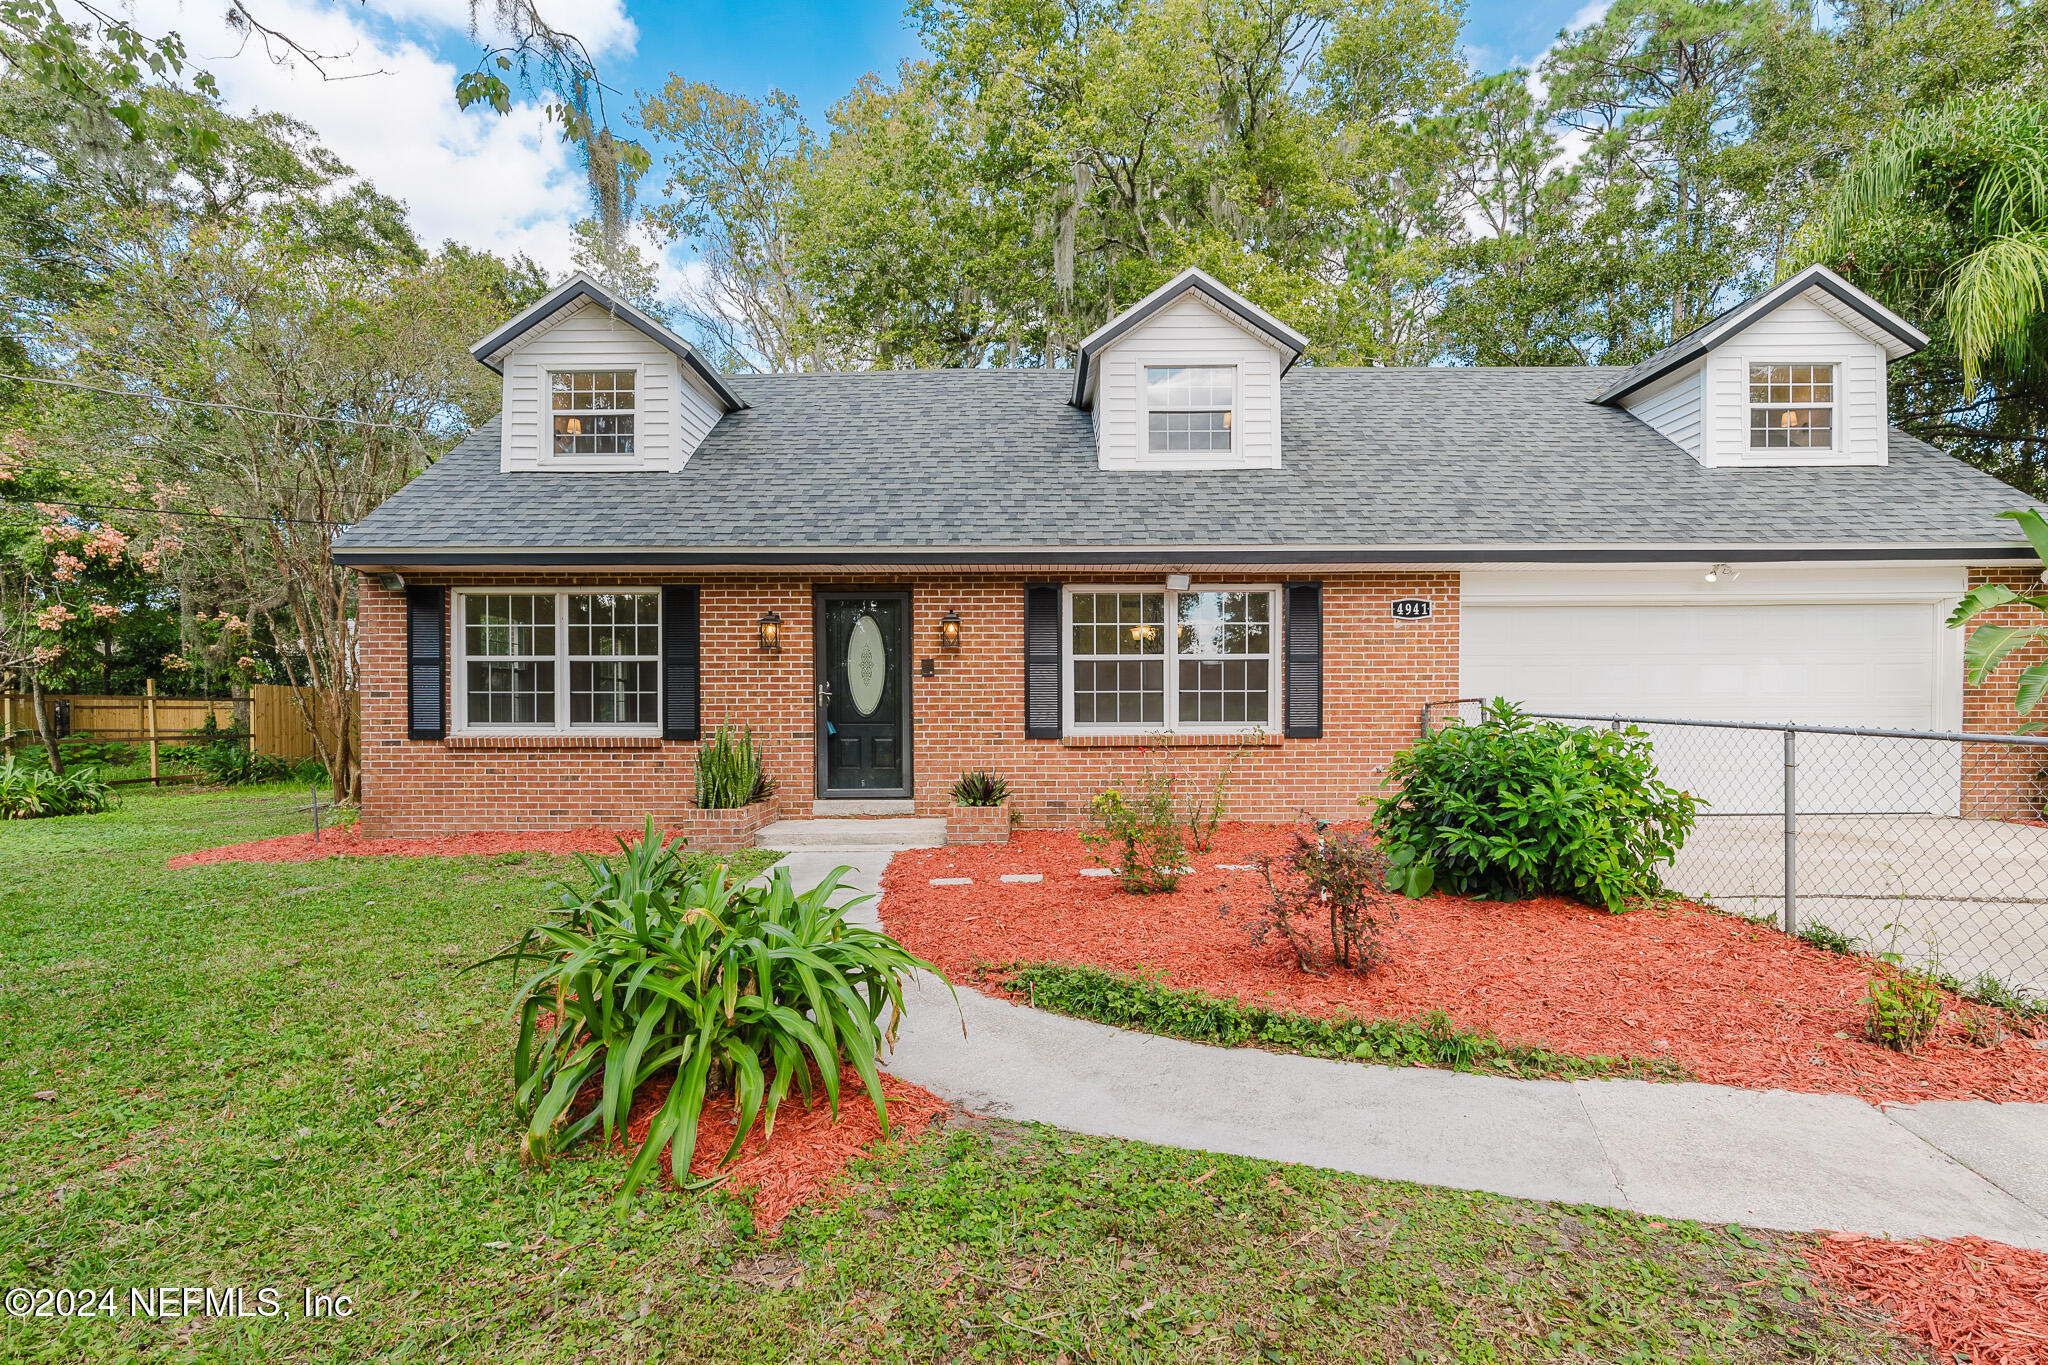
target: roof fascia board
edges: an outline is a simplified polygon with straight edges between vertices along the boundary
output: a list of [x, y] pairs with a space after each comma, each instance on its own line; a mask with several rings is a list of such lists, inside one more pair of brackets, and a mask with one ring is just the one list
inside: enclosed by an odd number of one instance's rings
[[[1879, 334], [1893, 338], [1902, 349], [1892, 359], [1916, 352], [1929, 344], [1927, 335], [1823, 265], [1814, 265], [1730, 311], [1727, 315], [1702, 327], [1688, 343], [1678, 348], [1659, 365], [1634, 378], [1620, 379], [1591, 401], [1611, 405], [1708, 353], [1762, 318], [1811, 289], [1818, 289], [1870, 324]], [[1886, 343], [1888, 355], [1894, 349]]]
[[1077, 349], [1075, 384], [1069, 404], [1086, 409], [1092, 401], [1093, 356], [1192, 290], [1202, 294], [1209, 302], [1290, 354], [1282, 376], [1308, 347], [1308, 339], [1199, 269], [1191, 266], [1082, 340]]
[[747, 406], [703, 360], [695, 348], [672, 331], [628, 303], [611, 298], [596, 282], [580, 272], [560, 287], [469, 348], [474, 358], [495, 372], [503, 373], [499, 357], [523, 338], [560, 313], [586, 300], [614, 315], [676, 355], [693, 372], [728, 414]]
[[1548, 546], [1390, 547], [1178, 547], [1091, 550], [1003, 549], [964, 551], [955, 549], [717, 550], [534, 550], [512, 549], [438, 550], [391, 548], [335, 549], [334, 562], [353, 567], [560, 567], [761, 565], [830, 568], [850, 563], [960, 565], [1175, 565], [1185, 563], [1324, 563], [1369, 565], [1656, 564], [1706, 562], [1947, 561], [1962, 565], [2034, 560], [2032, 549], [2024, 543], [1905, 545], [1772, 545], [1707, 543], [1695, 545], [1555, 548]]

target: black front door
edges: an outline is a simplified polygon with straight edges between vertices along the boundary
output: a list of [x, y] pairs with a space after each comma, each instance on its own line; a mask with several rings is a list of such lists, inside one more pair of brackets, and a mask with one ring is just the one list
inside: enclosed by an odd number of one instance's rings
[[820, 592], [816, 603], [817, 677], [818, 795], [822, 797], [907, 797], [910, 793], [910, 689], [905, 667], [909, 605], [908, 592]]

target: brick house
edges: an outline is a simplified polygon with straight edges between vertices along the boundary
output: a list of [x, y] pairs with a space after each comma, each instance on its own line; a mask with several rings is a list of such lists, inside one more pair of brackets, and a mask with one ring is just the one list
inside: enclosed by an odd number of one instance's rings
[[[1235, 754], [1231, 812], [1251, 818], [1350, 813], [1433, 701], [1505, 694], [1539, 709], [1949, 730], [2004, 727], [1963, 685], [1961, 639], [1942, 619], [1970, 583], [2032, 562], [2003, 510], [2023, 500], [2003, 484], [1888, 426], [1885, 368], [1926, 338], [1832, 273], [1816, 267], [1746, 302], [1633, 368], [1343, 368], [1299, 364], [1305, 339], [1198, 270], [1185, 272], [1086, 339], [1072, 369], [721, 375], [665, 327], [578, 276], [472, 348], [503, 380], [503, 411], [337, 541], [336, 560], [359, 569], [364, 831], [372, 836], [693, 820], [693, 750], [716, 725], [750, 726], [779, 785], [773, 813], [940, 814], [961, 772], [984, 767], [1010, 779], [1024, 824], [1076, 821], [1092, 793], [1167, 753], [1197, 781]], [[1937, 800], [1968, 805], [1966, 774]]]

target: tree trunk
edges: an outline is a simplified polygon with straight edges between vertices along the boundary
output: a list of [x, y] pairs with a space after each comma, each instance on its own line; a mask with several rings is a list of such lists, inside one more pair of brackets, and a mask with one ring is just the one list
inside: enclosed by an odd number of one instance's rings
[[250, 688], [246, 683], [238, 682], [232, 684], [230, 689], [233, 706], [232, 710], [234, 727], [240, 733], [249, 734], [253, 731]]
[[59, 776], [64, 774], [64, 766], [52, 727], [46, 712], [45, 700], [38, 673], [30, 671], [30, 682], [32, 709], [37, 731], [45, 750], [52, 773]]

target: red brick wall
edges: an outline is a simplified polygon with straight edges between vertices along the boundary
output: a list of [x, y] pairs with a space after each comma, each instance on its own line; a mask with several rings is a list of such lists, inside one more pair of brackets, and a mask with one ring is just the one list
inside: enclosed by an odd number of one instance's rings
[[[1077, 822], [1092, 794], [1163, 759], [1140, 741], [1023, 738], [1022, 588], [1036, 574], [930, 572], [892, 576], [737, 575], [413, 576], [420, 583], [554, 587], [693, 582], [702, 585], [702, 718], [707, 731], [722, 721], [752, 726], [789, 814], [807, 814], [814, 787], [811, 618], [813, 588], [905, 586], [912, 591], [911, 671], [922, 657], [937, 660], [937, 677], [912, 677], [914, 790], [919, 815], [943, 815], [952, 781], [967, 768], [985, 767], [1009, 779], [1024, 826]], [[403, 594], [385, 591], [367, 574], [361, 579], [363, 826], [368, 837], [418, 837], [465, 830], [638, 824], [645, 813], [677, 820], [693, 800], [693, 745], [634, 740], [612, 747], [555, 747], [567, 741], [411, 741], [406, 738]], [[1232, 776], [1228, 814], [1246, 818], [1289, 818], [1300, 808], [1331, 816], [1358, 814], [1357, 798], [1376, 789], [1385, 760], [1414, 737], [1421, 705], [1457, 695], [1459, 578], [1454, 572], [1324, 575], [1324, 735], [1318, 740], [1277, 740], [1243, 751]], [[1184, 790], [1206, 787], [1233, 750], [1212, 740], [1171, 750]], [[769, 608], [784, 619], [781, 653], [766, 656], [757, 649], [757, 620]], [[938, 648], [938, 621], [949, 608], [964, 618], [963, 647], [955, 654]], [[1401, 597], [1428, 597], [1436, 611], [1425, 621], [1394, 621], [1389, 604]], [[1063, 579], [1115, 585], [1159, 580], [1159, 574], [1138, 570]]]
[[[1963, 746], [1963, 815], [1982, 818], [2040, 818], [2044, 794], [2043, 770], [2048, 768], [2048, 752], [2027, 747], [1971, 744]], [[1964, 688], [1964, 732], [2012, 734], [2022, 722], [2014, 708], [2019, 672], [2048, 657], [2048, 648], [2037, 645], [2010, 653], [1986, 685]], [[2039, 568], [2001, 567], [1970, 570], [1969, 587], [1996, 582], [2024, 595], [2042, 591]], [[1974, 630], [1978, 623], [2022, 626], [2040, 624], [2040, 614], [2015, 603], [1977, 618], [1967, 630]], [[2048, 704], [2029, 714], [2036, 719], [2048, 722]]]

